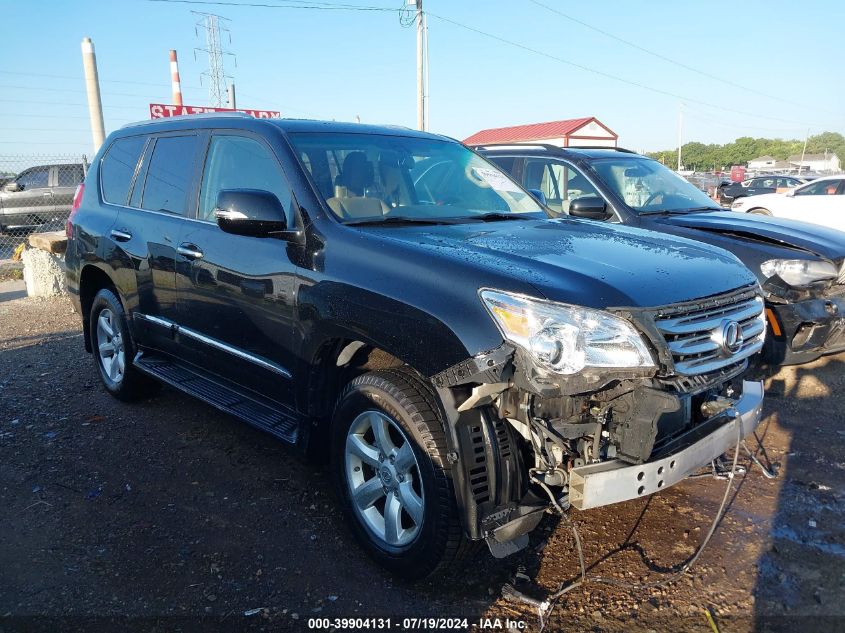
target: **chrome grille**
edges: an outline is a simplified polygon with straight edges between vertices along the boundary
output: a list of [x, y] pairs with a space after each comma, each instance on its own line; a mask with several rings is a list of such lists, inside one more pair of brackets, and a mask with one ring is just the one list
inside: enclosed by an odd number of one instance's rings
[[845, 285], [845, 260], [844, 260], [840, 267], [839, 274], [837, 281], [837, 284]]
[[[671, 352], [675, 373], [681, 375], [697, 375], [712, 372], [737, 363], [761, 350], [765, 334], [765, 316], [763, 299], [753, 289], [718, 297], [692, 305], [680, 305], [662, 309], [654, 315], [654, 322]], [[742, 334], [742, 342], [732, 353], [723, 342], [724, 329], [731, 322], [736, 322]]]

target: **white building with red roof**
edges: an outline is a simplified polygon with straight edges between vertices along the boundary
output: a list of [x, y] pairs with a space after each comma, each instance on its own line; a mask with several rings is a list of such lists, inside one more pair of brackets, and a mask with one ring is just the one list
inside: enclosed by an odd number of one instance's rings
[[463, 140], [466, 145], [483, 145], [532, 142], [549, 144], [561, 147], [582, 147], [586, 146], [617, 147], [618, 135], [594, 117], [581, 118], [482, 130]]

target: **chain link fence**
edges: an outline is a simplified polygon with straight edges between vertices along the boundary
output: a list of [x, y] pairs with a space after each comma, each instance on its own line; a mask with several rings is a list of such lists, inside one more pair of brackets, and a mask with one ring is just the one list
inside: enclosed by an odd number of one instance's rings
[[0, 266], [9, 265], [18, 247], [34, 232], [63, 230], [70, 211], [74, 194], [78, 184], [84, 179], [88, 163], [85, 155], [0, 155]]

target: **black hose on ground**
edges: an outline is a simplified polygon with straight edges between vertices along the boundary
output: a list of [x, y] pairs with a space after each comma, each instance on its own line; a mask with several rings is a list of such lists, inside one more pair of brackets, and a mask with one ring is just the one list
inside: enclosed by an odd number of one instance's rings
[[543, 601], [533, 599], [518, 591], [508, 584], [503, 587], [502, 595], [507, 599], [526, 603], [537, 609], [541, 633], [545, 628], [547, 621], [560, 597], [571, 591], [588, 583], [605, 584], [633, 590], [638, 590], [659, 587], [676, 581], [688, 571], [701, 555], [715, 532], [723, 516], [732, 487], [733, 480], [736, 473], [740, 447], [744, 445], [741, 415], [733, 408], [732, 414], [737, 423], [738, 438], [735, 448], [731, 469], [727, 476], [727, 483], [722, 500], [708, 532], [692, 557], [678, 571], [663, 579], [642, 583], [632, 583], [613, 578], [597, 576], [587, 576], [581, 538], [576, 526], [562, 510], [550, 490], [544, 486], [551, 499], [557, 512], [568, 525], [573, 533], [579, 560], [580, 572], [580, 579], [564, 586], [562, 583], [558, 590]]

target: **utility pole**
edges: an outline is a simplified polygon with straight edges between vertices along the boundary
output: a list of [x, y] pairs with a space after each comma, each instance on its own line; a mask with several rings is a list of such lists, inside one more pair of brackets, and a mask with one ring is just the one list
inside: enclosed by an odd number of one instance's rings
[[679, 102], [679, 107], [678, 132], [678, 142], [677, 165], [677, 171], [680, 172], [682, 168], [682, 137], [683, 115], [683, 102]]
[[227, 77], [224, 66], [224, 56], [233, 54], [224, 48], [221, 41], [221, 32], [229, 32], [228, 28], [220, 25], [221, 20], [229, 21], [228, 19], [216, 14], [192, 11], [195, 15], [202, 16], [195, 26], [195, 32], [199, 37], [199, 27], [205, 31], [206, 48], [195, 48], [195, 57], [197, 51], [205, 52], [208, 57], [209, 69], [201, 74], [209, 81], [209, 93], [211, 105], [215, 107], [224, 107], [227, 100], [227, 88], [226, 81]]
[[424, 70], [425, 60], [424, 49], [425, 31], [423, 11], [423, 0], [415, 0], [416, 12], [417, 42], [417, 126], [419, 130], [426, 131], [425, 102], [425, 74]]
[[809, 127], [808, 129], [805, 138], [802, 151], [801, 160], [799, 164], [797, 175], [800, 176], [805, 156], [806, 150], [809, 134]]
[[236, 100], [235, 85], [232, 81], [228, 85], [228, 107], [232, 109], [237, 109]]
[[94, 150], [95, 154], [104, 142], [105, 137], [101, 98], [94, 45], [90, 37], [84, 37], [81, 45], [87, 97]]

